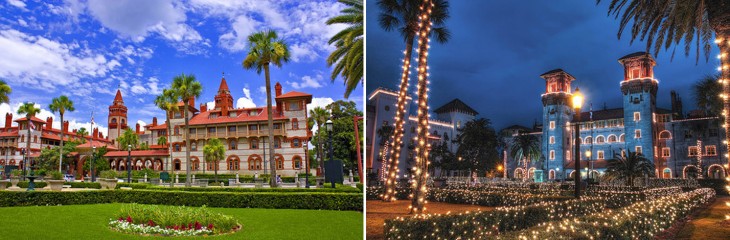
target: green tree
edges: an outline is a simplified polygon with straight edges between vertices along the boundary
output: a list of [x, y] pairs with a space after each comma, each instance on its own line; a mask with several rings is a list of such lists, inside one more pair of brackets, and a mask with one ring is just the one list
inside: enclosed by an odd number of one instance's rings
[[[310, 110], [309, 114], [311, 118], [315, 121], [318, 131], [323, 128], [326, 122], [330, 115], [327, 109], [318, 106]], [[324, 166], [324, 154], [323, 143], [321, 140], [321, 135], [317, 134], [317, 141], [313, 141], [313, 143], [316, 143], [316, 147], [318, 159], [318, 166]]]
[[[524, 170], [527, 171], [532, 160], [539, 159], [541, 155], [540, 151], [539, 140], [535, 135], [531, 135], [525, 132], [521, 132], [513, 138], [511, 143], [510, 150], [510, 154], [513, 158], [519, 164], [523, 162]], [[524, 179], [527, 179], [529, 176], [528, 171], [524, 173]]]
[[341, 11], [342, 14], [329, 19], [327, 25], [336, 24], [346, 24], [347, 28], [344, 29], [332, 36], [328, 43], [337, 46], [327, 59], [328, 66], [335, 65], [332, 72], [331, 77], [333, 83], [337, 76], [342, 76], [346, 87], [344, 97], [348, 98], [352, 91], [358, 87], [362, 82], [363, 76], [363, 51], [364, 47], [363, 36], [364, 31], [363, 18], [363, 7], [362, 0], [340, 0], [338, 1], [348, 7]]
[[225, 147], [221, 141], [217, 137], [212, 139], [208, 140], [206, 144], [203, 148], [204, 157], [206, 162], [213, 163], [214, 169], [214, 176], [215, 182], [218, 182], [217, 174], [218, 166], [219, 161], [225, 158]]
[[492, 126], [490, 119], [480, 118], [465, 123], [463, 127], [457, 130], [457, 135], [455, 140], [459, 145], [456, 152], [457, 158], [461, 157], [463, 164], [473, 172], [477, 172], [479, 175], [483, 175], [487, 170], [495, 169], [496, 161], [498, 160], [497, 145], [497, 137], [496, 132]]
[[[92, 156], [94, 164], [94, 174], [98, 176], [101, 171], [110, 170], [110, 165], [108, 161], [104, 156], [108, 151], [107, 146], [102, 146], [104, 147], [97, 148], [95, 153]], [[83, 166], [83, 170], [86, 171], [90, 171], [91, 160], [90, 159], [86, 161], [85, 161]]]
[[164, 136], [160, 136], [157, 141], [157, 145], [163, 145], [167, 144], [167, 138]]
[[69, 155], [72, 152], [77, 152], [76, 146], [81, 143], [78, 141], [69, 141], [61, 148], [60, 146], [56, 146], [50, 149], [45, 148], [41, 150], [41, 152], [36, 163], [36, 166], [43, 170], [50, 171], [55, 171], [58, 163], [61, 159], [60, 155], [63, 154], [63, 160], [62, 164], [68, 165], [72, 164], [73, 160]]
[[[27, 129], [27, 133], [25, 141], [26, 141], [26, 147], [25, 149], [27, 150], [26, 154], [30, 156], [29, 148], [30, 150], [31, 134], [31, 124], [33, 124], [31, 119], [37, 114], [40, 113], [40, 109], [36, 107], [35, 108], [35, 103], [29, 102], [27, 102], [22, 105], [21, 105], [17, 111], [18, 115], [25, 115], [26, 121], [27, 121], [25, 126], [23, 126]], [[27, 168], [27, 164], [24, 164], [24, 167]], [[36, 127], [37, 129], [40, 127]]]
[[117, 142], [119, 143], [120, 149], [126, 151], [126, 150], [130, 150], [129, 147], [131, 144], [131, 150], [139, 149], [138, 148], [139, 144], [140, 144], [138, 135], [132, 130], [130, 129], [126, 129], [122, 134], [122, 135], [117, 138]]
[[[173, 82], [171, 87], [171, 91], [165, 93], [174, 98], [183, 102], [184, 122], [184, 131], [189, 131], [189, 107], [194, 107], [189, 105], [190, 100], [194, 98], [199, 98], [202, 92], [202, 85], [196, 79], [194, 75], [189, 75], [181, 74], [174, 77]], [[191, 187], [191, 175], [190, 146], [189, 134], [184, 134], [185, 138], [186, 146], [185, 150], [186, 154], [186, 187]]]
[[3, 80], [0, 79], [0, 103], [9, 103], [9, 96], [12, 92], [12, 90], [10, 86]]
[[85, 137], [89, 135], [88, 131], [83, 127], [82, 127], [78, 129], [76, 133], [80, 138], [82, 144], [86, 142], [86, 138]]
[[[66, 111], [72, 112], [75, 110], [73, 101], [71, 101], [66, 95], [62, 95], [58, 97], [51, 100], [53, 102], [49, 105], [49, 109], [54, 113], [58, 112], [59, 113], [62, 126], [64, 125], [64, 116]], [[61, 136], [59, 152], [63, 148], [64, 144], [64, 140], [65, 134], [63, 127], [61, 129]], [[58, 166], [58, 170], [61, 171], [62, 164], [63, 158], [63, 154], [60, 154], [60, 158]]]
[[[162, 93], [156, 97], [155, 101], [155, 105], [159, 108], [165, 111], [166, 117], [166, 123], [167, 131], [166, 129], [167, 136], [170, 136], [171, 130], [171, 125], [170, 120], [172, 117], [173, 112], [177, 109], [177, 103], [178, 99], [175, 95], [175, 91], [168, 89], [163, 89]], [[170, 164], [172, 157], [172, 145], [169, 145], [168, 148], [169, 155], [166, 163], [167, 169], [171, 169]], [[163, 145], [167, 143], [167, 138], [164, 138], [165, 142], [166, 143], [160, 144], [160, 139], [158, 139], [158, 144]], [[165, 136], [161, 136], [162, 139]]]
[[431, 165], [430, 163], [431, 168], [430, 171], [432, 176], [435, 176], [434, 171], [432, 171], [436, 168], [441, 168], [441, 174], [443, 174], [445, 170], [452, 170], [459, 169], [458, 163], [454, 154], [449, 148], [448, 144], [448, 140], [444, 140], [437, 143], [433, 144], [429, 154]]
[[606, 177], [609, 179], [626, 179], [628, 186], [633, 186], [634, 180], [637, 177], [647, 176], [651, 177], [655, 176], [655, 168], [654, 164], [640, 153], [632, 152], [627, 149], [625, 156], [620, 153], [616, 153], [613, 159], [608, 160], [607, 165]]
[[696, 83], [693, 86], [693, 91], [696, 101], [697, 107], [701, 110], [708, 116], [720, 116], [723, 107], [722, 102], [717, 100], [717, 98], [722, 92], [722, 87], [717, 80], [719, 79], [720, 75], [706, 75]]
[[[326, 109], [331, 112], [333, 124], [332, 139], [332, 146], [334, 159], [338, 159], [343, 161], [343, 167], [344, 173], [349, 173], [350, 169], [354, 174], [357, 170], [357, 155], [354, 134], [354, 125], [353, 116], [362, 116], [362, 112], [357, 109], [355, 102], [349, 101], [338, 100], [326, 106]], [[312, 143], [317, 147], [320, 143], [320, 138], [323, 151], [322, 158], [329, 161], [329, 148], [328, 144], [329, 133], [324, 126], [316, 131], [317, 138], [313, 138]], [[363, 136], [363, 123], [359, 121], [360, 136]]]
[[149, 143], [143, 142], [139, 144], [139, 150], [149, 150], [150, 148], [148, 144]]
[[[248, 38], [249, 51], [242, 64], [245, 69], [255, 69], [259, 75], [264, 70], [265, 76], [265, 83], [267, 103], [268, 138], [271, 142], [273, 138], [273, 118], [271, 94], [270, 63], [280, 68], [282, 64], [288, 62], [290, 58], [290, 53], [287, 44], [281, 39], [279, 39], [276, 32], [271, 30], [252, 33]], [[274, 157], [274, 148], [269, 148], [270, 162], [271, 175], [270, 184], [271, 187], [278, 187], [275, 181], [276, 177], [276, 161], [273, 161]]]

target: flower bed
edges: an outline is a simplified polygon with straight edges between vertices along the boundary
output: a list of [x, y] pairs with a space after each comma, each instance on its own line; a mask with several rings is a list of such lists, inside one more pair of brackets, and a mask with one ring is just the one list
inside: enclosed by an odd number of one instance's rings
[[125, 233], [142, 234], [151, 234], [167, 236], [193, 236], [222, 234], [232, 232], [241, 228], [234, 218], [218, 213], [210, 212], [205, 206], [198, 208], [184, 207], [180, 206], [174, 207], [162, 207], [154, 205], [150, 205], [130, 204], [123, 207], [119, 214], [115, 218], [110, 220], [109, 225], [112, 229]]
[[544, 202], [527, 206], [501, 207], [491, 211], [468, 212], [456, 214], [427, 214], [406, 218], [398, 218], [385, 221], [385, 239], [468, 239], [491, 238], [503, 232], [515, 231], [535, 226], [541, 223], [568, 217], [575, 217], [598, 212], [605, 209], [606, 199], [597, 197], [585, 197], [578, 200], [570, 200], [562, 202]]
[[686, 216], [693, 211], [711, 202], [715, 196], [715, 190], [704, 188], [689, 192], [672, 195], [656, 199], [652, 201], [642, 201], [621, 209], [601, 212], [583, 217], [566, 219], [558, 222], [552, 222], [518, 232], [509, 233], [498, 237], [502, 239], [610, 239], [652, 239], [657, 234], [672, 226], [678, 220]]

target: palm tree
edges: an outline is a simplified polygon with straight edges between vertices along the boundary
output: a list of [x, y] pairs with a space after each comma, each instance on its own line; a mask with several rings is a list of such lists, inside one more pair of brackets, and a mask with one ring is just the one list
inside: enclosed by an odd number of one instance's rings
[[[40, 113], [40, 109], [35, 107], [35, 103], [27, 102], [21, 105], [17, 111], [18, 115], [25, 115], [25, 116], [27, 122], [25, 127], [27, 128], [26, 148], [25, 150], [26, 156], [30, 156], [31, 128], [31, 124], [33, 124], [31, 118]], [[29, 157], [26, 157], [26, 161], [24, 165], [24, 169], [27, 168], [28, 159]]]
[[[379, 128], [376, 132], [379, 138], [379, 144], [381, 149], [385, 147], [386, 146], [388, 142], [387, 142], [392, 136], [394, 130], [392, 126], [388, 124], [389, 125], [384, 125]], [[383, 156], [378, 156], [378, 160], [382, 161], [381, 157], [385, 157]], [[380, 164], [384, 164], [386, 163], [382, 163]]]
[[206, 162], [213, 163], [214, 165], [214, 176], [215, 182], [218, 182], [217, 174], [218, 166], [218, 161], [219, 161], [225, 158], [225, 148], [221, 141], [217, 137], [212, 139], [208, 140], [206, 144], [203, 148], [204, 157]]
[[[290, 53], [287, 45], [283, 40], [279, 39], [276, 32], [271, 30], [252, 33], [248, 38], [249, 51], [242, 64], [245, 69], [255, 69], [259, 75], [263, 69], [265, 76], [265, 81], [267, 100], [268, 139], [273, 143], [273, 118], [271, 94], [270, 73], [269, 67], [271, 63], [281, 69], [282, 64], [288, 62], [290, 58]], [[277, 186], [275, 181], [276, 177], [276, 161], [274, 161], [274, 147], [269, 148], [271, 174], [270, 183], [271, 188]]]
[[[171, 91], [166, 92], [163, 94], [168, 94], [175, 97], [176, 101], [179, 99], [183, 102], [184, 108], [183, 107], [184, 115], [184, 127], [185, 131], [189, 131], [189, 123], [188, 112], [190, 100], [194, 98], [199, 98], [202, 92], [202, 85], [196, 79], [194, 75], [189, 75], [181, 74], [174, 77], [173, 82], [171, 87]], [[186, 156], [186, 187], [191, 187], [191, 172], [190, 149], [190, 145], [189, 134], [185, 133], [186, 150], [185, 148]]]
[[653, 177], [655, 168], [654, 164], [640, 153], [634, 152], [627, 150], [625, 155], [620, 153], [616, 153], [613, 159], [608, 160], [607, 165], [606, 177], [610, 179], [626, 179], [628, 182], [628, 186], [633, 187], [634, 179], [637, 177], [648, 176]]
[[[318, 126], [318, 131], [320, 131], [324, 128], [322, 128], [327, 120], [329, 118], [330, 114], [327, 109], [318, 106], [310, 110], [309, 114], [316, 123], [317, 128]], [[317, 133], [317, 149], [318, 161], [318, 165], [322, 169], [324, 169], [324, 156], [323, 143], [321, 140], [321, 135]]]
[[89, 135], [88, 131], [83, 127], [82, 127], [78, 129], [76, 133], [80, 138], [80, 141], [82, 144], [86, 142], [85, 136]]
[[64, 122], [64, 115], [66, 111], [72, 112], [75, 110], [73, 102], [65, 95], [61, 95], [60, 97], [52, 99], [52, 103], [49, 105], [49, 109], [54, 113], [59, 112], [62, 127], [61, 128], [61, 136], [59, 152], [60, 156], [59, 165], [59, 171], [61, 171], [62, 163], [63, 159], [63, 155], [61, 152], [63, 148], [64, 144], [64, 139], [65, 133], [63, 128]]
[[9, 95], [11, 94], [12, 90], [10, 86], [3, 80], [0, 79], [0, 103], [9, 103]]
[[122, 135], [117, 138], [117, 140], [120, 146], [121, 150], [130, 150], [128, 145], [131, 145], [131, 150], [138, 149], [139, 144], [140, 144], [138, 135], [132, 130], [130, 129], [126, 129], [122, 134]]
[[[416, 35], [419, 30], [419, 17], [423, 0], [380, 0], [378, 3], [382, 11], [379, 18], [380, 25], [387, 31], [398, 28], [406, 44], [403, 62], [401, 78], [399, 89], [399, 96], [397, 104], [394, 125], [395, 130], [393, 134], [394, 138], [390, 142], [389, 150], [395, 153], [390, 155], [388, 172], [388, 176], [395, 176], [397, 173], [397, 159], [399, 156], [400, 150], [403, 145], [402, 140], [403, 130], [405, 122], [405, 105], [407, 100], [411, 61], [413, 46]], [[441, 0], [427, 1], [434, 5], [431, 11], [430, 21], [436, 26], [433, 31], [436, 35], [437, 41], [444, 43], [448, 40], [450, 35], [448, 30], [442, 26], [449, 16], [448, 11], [448, 2]], [[395, 193], [394, 185], [386, 184], [386, 193]], [[384, 201], [390, 201], [395, 199], [390, 195], [386, 194]], [[426, 35], [430, 36], [431, 32], [427, 32]], [[390, 183], [394, 183], [392, 178]]]
[[716, 80], [720, 78], [719, 74], [717, 75], [706, 75], [693, 85], [693, 92], [697, 103], [697, 107], [704, 112], [706, 116], [719, 116], [722, 111], [722, 102], [717, 101], [717, 96], [721, 94], [722, 90], [722, 86]]
[[149, 144], [147, 142], [143, 142], [139, 144], [139, 150], [149, 150]]
[[[162, 93], [156, 97], [155, 101], [155, 105], [166, 113], [166, 118], [167, 136], [170, 136], [171, 130], [171, 120], [173, 112], [177, 106], [177, 98], [174, 91], [170, 89], [163, 89]], [[171, 169], [170, 164], [172, 157], [172, 147], [170, 144], [168, 147], [169, 156], [167, 160], [167, 169]], [[164, 143], [160, 144], [160, 142], [158, 139], [158, 144], [161, 145], [167, 144], [167, 140], [166, 137]]]
[[164, 136], [160, 136], [157, 141], [157, 145], [163, 145], [167, 144], [167, 138]]
[[524, 166], [525, 173], [524, 177], [525, 181], [529, 175], [527, 171], [530, 162], [534, 159], [538, 159], [540, 156], [540, 147], [538, 138], [536, 136], [523, 133], [516, 135], [512, 142], [510, 148], [510, 154], [518, 163], [523, 162]]
[[332, 18], [327, 21], [327, 25], [336, 24], [346, 24], [349, 26], [332, 36], [328, 43], [335, 44], [336, 48], [330, 55], [327, 60], [328, 66], [336, 65], [334, 66], [331, 76], [333, 83], [338, 75], [343, 77], [346, 89], [343, 97], [348, 98], [351, 93], [358, 85], [362, 83], [363, 75], [363, 50], [364, 46], [363, 37], [364, 28], [363, 21], [363, 7], [362, 0], [339, 0], [339, 2], [348, 6], [340, 12], [343, 14]]
[[[647, 51], [653, 47], [656, 56], [663, 46], [665, 50], [684, 41], [685, 56], [688, 55], [695, 40], [696, 60], [699, 61], [701, 48], [708, 62], [711, 48], [712, 32], [716, 36], [715, 42], [720, 50], [720, 64], [723, 99], [723, 109], [730, 112], [730, 58], [730, 1], [724, 0], [673, 0], [657, 1], [635, 0], [610, 0], [608, 15], [612, 14], [617, 18], [621, 17], [618, 35], [619, 39], [628, 23], [632, 22], [631, 31], [632, 41], [639, 37], [647, 42]], [[730, 141], [730, 117], [725, 117], [724, 121], [726, 136], [726, 140]], [[602, 0], [597, 0], [598, 4]]]

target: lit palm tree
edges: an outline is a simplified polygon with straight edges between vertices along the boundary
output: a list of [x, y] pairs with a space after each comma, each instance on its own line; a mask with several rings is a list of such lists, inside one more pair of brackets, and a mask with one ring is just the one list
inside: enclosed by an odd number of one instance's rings
[[653, 177], [655, 173], [655, 168], [654, 164], [640, 153], [632, 152], [627, 149], [625, 156], [620, 153], [616, 153], [613, 159], [608, 160], [607, 165], [606, 177], [609, 179], [626, 179], [629, 186], [633, 187], [634, 179], [638, 177], [646, 176]]
[[82, 127], [78, 129], [76, 133], [80, 138], [81, 145], [82, 144], [86, 142], [86, 141], [85, 137], [90, 134], [88, 132], [85, 127]]
[[339, 2], [348, 6], [341, 11], [342, 15], [335, 16], [327, 21], [327, 25], [336, 24], [345, 24], [349, 26], [336, 34], [329, 40], [329, 44], [335, 44], [336, 48], [327, 59], [328, 66], [336, 65], [334, 66], [331, 76], [333, 83], [338, 75], [343, 78], [346, 86], [344, 97], [348, 98], [351, 93], [355, 88], [362, 83], [363, 75], [363, 51], [364, 47], [363, 38], [364, 27], [363, 22], [363, 7], [362, 0], [339, 0]]
[[[255, 69], [259, 75], [264, 70], [265, 76], [265, 83], [267, 99], [267, 105], [268, 137], [269, 141], [273, 143], [273, 119], [271, 93], [270, 74], [270, 63], [280, 68], [282, 64], [288, 62], [290, 58], [290, 53], [287, 45], [283, 40], [279, 39], [275, 31], [271, 30], [252, 33], [248, 38], [249, 51], [242, 64], [245, 69]], [[277, 187], [276, 180], [276, 161], [274, 161], [274, 147], [269, 147], [271, 173], [270, 184], [271, 187]]]
[[[31, 124], [33, 124], [31, 120], [31, 118], [40, 113], [40, 109], [35, 107], [35, 103], [29, 102], [27, 102], [22, 105], [21, 105], [17, 111], [18, 115], [25, 115], [27, 121], [26, 126], [25, 126], [27, 130], [26, 147], [26, 156], [31, 156], [30, 155], [30, 149]], [[27, 168], [27, 162], [29, 159], [29, 157], [27, 157], [24, 165], [24, 169]]]
[[[156, 97], [155, 101], [155, 105], [159, 108], [165, 111], [166, 117], [166, 128], [167, 126], [166, 132], [167, 132], [166, 136], [170, 136], [171, 130], [171, 124], [170, 120], [172, 117], [173, 112], [177, 106], [177, 98], [174, 91], [170, 89], [163, 89], [162, 93]], [[172, 157], [172, 148], [171, 143], [168, 147], [168, 151], [169, 155], [167, 161], [167, 169], [171, 169], [170, 164]], [[167, 139], [166, 137], [164, 143], [160, 144], [158, 139], [158, 145], [163, 145], [167, 144]]]
[[[397, 159], [402, 145], [402, 140], [403, 130], [405, 123], [405, 106], [407, 99], [411, 63], [410, 63], [415, 39], [419, 30], [419, 20], [420, 10], [423, 0], [380, 0], [378, 3], [382, 11], [379, 18], [380, 24], [387, 32], [397, 28], [403, 37], [406, 45], [404, 54], [398, 100], [396, 107], [393, 138], [390, 142], [390, 151], [394, 151], [397, 154], [391, 154], [389, 162], [388, 176], [391, 176], [391, 184], [386, 184], [386, 192], [395, 193], [393, 178], [397, 173]], [[428, 1], [434, 4], [431, 13], [430, 20], [436, 27], [432, 29], [436, 36], [437, 41], [444, 43], [449, 39], [450, 35], [448, 30], [442, 26], [449, 16], [448, 11], [448, 2], [442, 0]], [[385, 201], [395, 200], [391, 196], [386, 194]], [[429, 37], [431, 32], [426, 33]]]
[[60, 156], [59, 163], [59, 171], [61, 171], [62, 164], [63, 158], [62, 150], [64, 145], [64, 141], [65, 133], [63, 128], [64, 124], [64, 115], [66, 111], [72, 112], [75, 110], [73, 102], [65, 95], [61, 95], [60, 97], [52, 99], [52, 103], [49, 105], [49, 109], [54, 113], [59, 112], [62, 127], [61, 128], [61, 136], [59, 152]]
[[0, 103], [9, 103], [9, 95], [11, 94], [12, 90], [10, 86], [3, 80], [0, 79]]
[[719, 75], [706, 75], [693, 85], [693, 91], [696, 101], [697, 107], [701, 110], [708, 116], [719, 116], [722, 111], [722, 102], [717, 101], [717, 96], [721, 94], [722, 90], [722, 86], [718, 83]]
[[204, 157], [206, 162], [213, 163], [214, 165], [214, 176], [215, 182], [218, 182], [217, 174], [218, 166], [219, 161], [225, 158], [225, 147], [221, 141], [217, 137], [212, 139], [208, 140], [206, 144], [203, 148]]
[[533, 159], [539, 159], [540, 155], [540, 147], [538, 138], [536, 136], [523, 133], [516, 135], [512, 142], [510, 148], [510, 153], [513, 158], [519, 163], [517, 164], [523, 163], [524, 168], [525, 172], [524, 179], [526, 180], [529, 175], [527, 171], [530, 163]]
[[[716, 37], [715, 42], [720, 50], [720, 66], [723, 98], [723, 107], [725, 111], [730, 111], [730, 61], [728, 61], [730, 53], [730, 1], [724, 0], [673, 0], [657, 1], [635, 0], [610, 0], [608, 13], [620, 18], [619, 39], [629, 23], [634, 23], [631, 27], [631, 38], [633, 42], [638, 36], [640, 40], [647, 40], [647, 51], [653, 48], [655, 57], [663, 47], [667, 51], [671, 46], [679, 45], [683, 40], [684, 44], [685, 55], [689, 55], [694, 41], [696, 50], [696, 60], [699, 61], [700, 51], [704, 52], [706, 61], [709, 60], [713, 31]], [[726, 136], [726, 140], [730, 141], [730, 117], [725, 117], [724, 121]], [[597, 0], [598, 4], [602, 0]]]
[[[190, 99], [199, 98], [202, 91], [202, 85], [196, 79], [194, 75], [189, 75], [181, 74], [174, 77], [169, 95], [175, 97], [176, 101], [179, 99], [183, 102], [184, 122], [184, 127], [185, 131], [188, 131], [189, 123], [189, 118], [188, 116]], [[184, 134], [186, 145], [185, 153], [186, 151], [186, 187], [191, 187], [191, 172], [190, 149], [190, 145], [189, 134]]]
[[[322, 131], [323, 127], [325, 123], [329, 118], [330, 114], [327, 109], [318, 106], [310, 110], [309, 116], [315, 121], [317, 128], [318, 126], [318, 131]], [[317, 149], [318, 161], [318, 165], [322, 169], [324, 169], [324, 156], [323, 143], [321, 140], [321, 135], [317, 133]]]

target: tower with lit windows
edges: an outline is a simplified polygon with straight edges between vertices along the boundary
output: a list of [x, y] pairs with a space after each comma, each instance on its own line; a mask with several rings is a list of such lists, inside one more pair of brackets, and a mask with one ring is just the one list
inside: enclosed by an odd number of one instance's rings
[[116, 141], [117, 138], [122, 135], [123, 131], [128, 128], [127, 119], [127, 108], [124, 104], [120, 90], [118, 90], [114, 99], [113, 103], [109, 106], [108, 125], [108, 136], [110, 140]]
[[[550, 178], [552, 174], [556, 174], [553, 170], [559, 172], [564, 171], [564, 167], [566, 162], [571, 160], [570, 147], [572, 146], [571, 141], [569, 124], [572, 119], [573, 113], [572, 107], [570, 101], [571, 95], [571, 82], [575, 80], [573, 76], [561, 69], [554, 69], [539, 76], [544, 79], [546, 83], [546, 88], [545, 92], [542, 96], [543, 110], [543, 124], [541, 148], [543, 154], [540, 158], [545, 160], [542, 166], [535, 166], [536, 170], [545, 167], [546, 179]], [[531, 161], [536, 162], [538, 158]], [[530, 171], [528, 166], [527, 172]]]
[[647, 52], [637, 52], [625, 56], [617, 60], [624, 66], [624, 78], [620, 84], [620, 88], [623, 95], [624, 119], [625, 143], [626, 143], [625, 149], [635, 152], [642, 153], [647, 159], [654, 160], [654, 120], [654, 114], [656, 111], [656, 96], [658, 88], [658, 82], [654, 77], [653, 68], [656, 64], [655, 60]]

